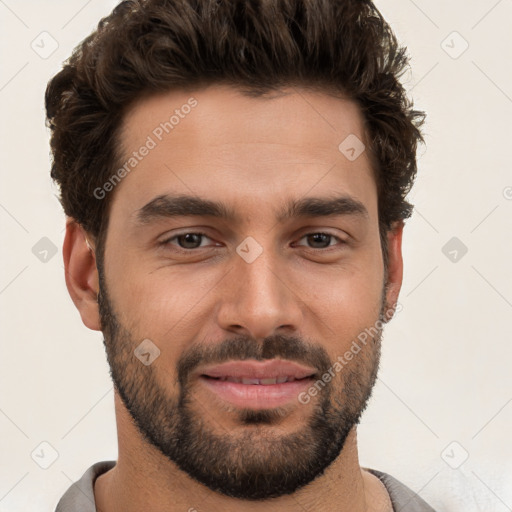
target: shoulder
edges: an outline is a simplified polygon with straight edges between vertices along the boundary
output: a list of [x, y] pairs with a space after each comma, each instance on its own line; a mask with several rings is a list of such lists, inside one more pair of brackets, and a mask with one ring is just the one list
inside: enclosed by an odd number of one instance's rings
[[94, 464], [86, 470], [80, 479], [72, 484], [67, 490], [58, 503], [55, 512], [73, 512], [77, 511], [84, 512], [96, 512], [94, 493], [94, 482], [100, 475], [115, 467], [116, 461], [102, 461]]
[[420, 512], [437, 512], [433, 508], [424, 501], [420, 496], [398, 480], [389, 474], [369, 468], [361, 468], [377, 477], [384, 485], [389, 493], [392, 504], [395, 511]]

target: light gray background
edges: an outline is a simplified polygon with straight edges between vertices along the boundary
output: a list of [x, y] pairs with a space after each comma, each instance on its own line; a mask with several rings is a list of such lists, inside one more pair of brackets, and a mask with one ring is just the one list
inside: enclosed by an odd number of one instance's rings
[[[420, 152], [418, 179], [410, 197], [417, 209], [404, 230], [404, 280], [400, 300], [404, 308], [385, 329], [381, 370], [375, 391], [358, 432], [361, 465], [389, 472], [421, 495], [439, 511], [512, 511], [512, 379], [511, 375], [512, 251], [512, 187], [511, 156], [512, 74], [511, 1], [376, 0], [379, 7], [412, 57], [412, 71], [404, 78], [417, 107], [427, 111], [426, 146]], [[0, 303], [1, 354], [0, 359], [0, 512], [52, 511], [63, 492], [94, 462], [117, 458], [117, 448], [113, 396], [101, 335], [84, 327], [65, 287], [61, 250], [65, 220], [50, 180], [49, 134], [44, 124], [43, 96], [48, 79], [58, 71], [74, 46], [93, 30], [100, 18], [108, 14], [117, 2], [100, 0], [36, 1], [0, 0], [0, 111], [2, 115], [0, 143], [0, 224], [1, 228]], [[59, 44], [55, 52], [43, 59], [31, 46], [39, 45], [39, 53], [51, 51], [51, 42], [45, 31]], [[464, 256], [457, 246], [442, 249], [454, 236], [469, 249]], [[46, 470], [39, 466], [51, 463], [52, 450], [42, 442], [49, 443], [59, 456]], [[44, 253], [51, 245], [41, 239], [46, 236], [59, 251]]]

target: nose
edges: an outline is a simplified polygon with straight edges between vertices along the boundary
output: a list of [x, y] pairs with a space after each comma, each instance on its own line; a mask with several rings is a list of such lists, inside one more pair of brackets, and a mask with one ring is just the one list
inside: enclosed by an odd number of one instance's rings
[[264, 250], [255, 260], [249, 263], [237, 255], [234, 259], [234, 267], [228, 276], [228, 284], [222, 292], [221, 304], [218, 310], [218, 323], [222, 329], [241, 335], [249, 336], [260, 341], [269, 336], [276, 335], [278, 330], [286, 328], [292, 333], [298, 332], [303, 315], [303, 302], [300, 291], [294, 284], [289, 271], [285, 270], [286, 262], [277, 262], [271, 251]]

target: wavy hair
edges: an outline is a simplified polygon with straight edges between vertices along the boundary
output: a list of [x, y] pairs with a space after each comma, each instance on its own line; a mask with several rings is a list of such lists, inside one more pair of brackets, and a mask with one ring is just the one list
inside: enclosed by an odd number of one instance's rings
[[418, 142], [424, 142], [420, 130], [425, 114], [414, 109], [399, 80], [408, 67], [406, 49], [400, 46], [390, 27], [370, 0], [126, 0], [116, 6], [110, 15], [100, 20], [96, 30], [80, 43], [58, 73], [49, 81], [45, 95], [47, 123], [51, 130], [52, 177], [60, 187], [60, 200], [66, 214], [72, 217], [95, 238], [105, 233], [108, 222], [109, 196], [100, 201], [92, 192], [104, 183], [121, 164], [120, 129], [124, 113], [133, 102], [144, 95], [176, 89], [192, 89], [220, 83], [229, 85], [254, 98], [290, 85], [339, 94], [356, 102], [362, 111], [378, 194], [379, 226], [385, 264], [387, 269], [387, 233], [393, 222], [409, 218], [414, 208], [406, 199], [417, 173], [416, 152]]

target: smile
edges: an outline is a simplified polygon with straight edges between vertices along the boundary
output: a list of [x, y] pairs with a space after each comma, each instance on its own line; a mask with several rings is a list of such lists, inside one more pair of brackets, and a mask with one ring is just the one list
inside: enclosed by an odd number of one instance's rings
[[264, 361], [248, 360], [231, 360], [221, 364], [211, 365], [199, 368], [196, 374], [200, 383], [206, 387], [209, 392], [224, 401], [241, 408], [264, 409], [274, 408], [298, 401], [298, 396], [306, 387], [310, 386], [318, 370], [313, 367], [304, 365], [298, 362], [278, 358]]
[[247, 378], [242, 377], [242, 378], [230, 376], [217, 377], [210, 377], [206, 375], [202, 375], [205, 377], [212, 378], [216, 380], [231, 382], [239, 383], [247, 385], [269, 385], [280, 384], [288, 382], [292, 382], [298, 380], [305, 380], [303, 379], [297, 379], [292, 376], [283, 376], [272, 378], [265, 378], [261, 379], [246, 377]]

